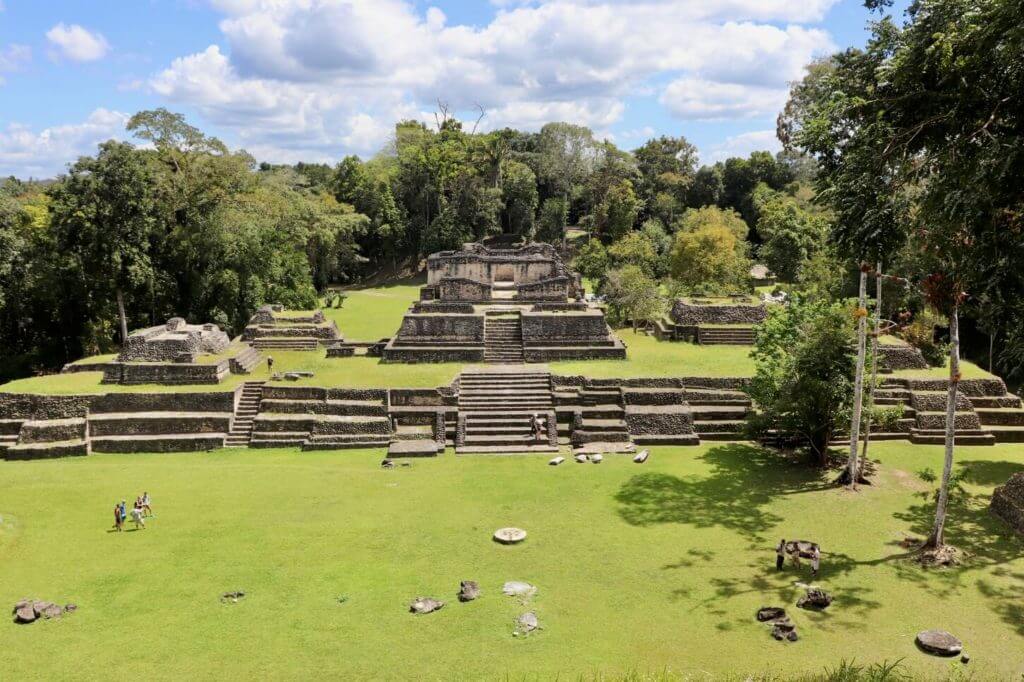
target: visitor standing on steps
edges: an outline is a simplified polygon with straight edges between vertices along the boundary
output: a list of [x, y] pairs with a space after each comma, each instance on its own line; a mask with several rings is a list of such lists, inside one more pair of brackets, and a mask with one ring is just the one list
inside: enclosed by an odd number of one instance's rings
[[272, 356], [268, 355], [267, 358], [267, 362], [268, 374], [272, 374], [273, 368], [274, 361]]
[[535, 440], [540, 441], [544, 440], [543, 426], [542, 421], [538, 414], [534, 413], [531, 418], [531, 424], [534, 434]]
[[782, 570], [785, 562], [786, 544], [785, 540], [782, 538], [776, 548], [776, 570]]

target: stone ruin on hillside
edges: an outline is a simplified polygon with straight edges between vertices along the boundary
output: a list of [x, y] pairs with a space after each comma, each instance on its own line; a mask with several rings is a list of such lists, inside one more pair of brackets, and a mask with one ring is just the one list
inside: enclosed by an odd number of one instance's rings
[[249, 321], [242, 335], [242, 340], [251, 343], [253, 347], [261, 350], [270, 349], [315, 351], [322, 345], [334, 343], [342, 340], [342, 336], [333, 320], [327, 320], [322, 310], [286, 312], [280, 304], [262, 305]]
[[567, 268], [553, 245], [534, 243], [512, 248], [491, 248], [479, 243], [468, 243], [461, 250], [434, 253], [427, 260], [428, 282], [421, 290], [420, 299], [407, 311], [397, 335], [382, 349], [384, 362], [541, 362], [560, 359], [625, 358], [625, 346], [611, 333], [602, 308], [586, 303], [579, 275]]
[[127, 342], [117, 358], [117, 362], [161, 362], [194, 363], [200, 354], [215, 354], [224, 351], [230, 344], [229, 336], [214, 324], [190, 325], [182, 318], [176, 317], [169, 320], [164, 324], [136, 331], [128, 337]]
[[1024, 535], [1024, 472], [1018, 472], [1009, 478], [1006, 484], [995, 489], [990, 505], [991, 511], [1008, 524], [1018, 533]]

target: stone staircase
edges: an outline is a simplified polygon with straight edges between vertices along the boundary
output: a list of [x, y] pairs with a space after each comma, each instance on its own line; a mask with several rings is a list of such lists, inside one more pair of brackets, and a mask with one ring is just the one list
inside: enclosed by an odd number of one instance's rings
[[702, 345], [753, 345], [755, 340], [755, 334], [753, 326], [733, 326], [723, 327], [697, 326], [697, 342]]
[[701, 440], [741, 440], [745, 438], [744, 431], [745, 422], [752, 409], [752, 403], [746, 394], [741, 391], [729, 389], [697, 388], [686, 388], [685, 395], [693, 415], [694, 430]]
[[624, 401], [621, 387], [583, 387], [579, 393], [580, 411], [574, 415], [571, 436], [574, 453], [604, 453], [631, 452], [635, 449], [624, 417], [625, 413]]
[[279, 337], [267, 336], [256, 338], [251, 342], [254, 348], [258, 350], [283, 350], [314, 351], [319, 348], [319, 342], [317, 338], [313, 337]]
[[[557, 451], [557, 427], [552, 397], [551, 378], [548, 372], [523, 370], [500, 372], [465, 372], [460, 375], [458, 403], [459, 419], [456, 440], [456, 453], [520, 453]], [[531, 426], [531, 418], [535, 413], [543, 418], [548, 429], [547, 438], [538, 442]]]
[[1008, 393], [1001, 396], [971, 397], [969, 398], [982, 426], [991, 432], [997, 442], [1024, 442], [1024, 409], [1018, 396]]
[[489, 315], [485, 317], [485, 326], [484, 335], [485, 339], [484, 360], [489, 363], [520, 363], [524, 362], [521, 317], [517, 314], [510, 315]]
[[243, 447], [248, 446], [251, 440], [254, 420], [259, 411], [262, 394], [263, 381], [249, 381], [243, 383], [242, 391], [235, 412], [230, 430], [225, 441], [225, 447]]
[[261, 356], [258, 350], [252, 346], [248, 346], [236, 356], [230, 359], [230, 371], [234, 374], [249, 374], [253, 369], [260, 362]]

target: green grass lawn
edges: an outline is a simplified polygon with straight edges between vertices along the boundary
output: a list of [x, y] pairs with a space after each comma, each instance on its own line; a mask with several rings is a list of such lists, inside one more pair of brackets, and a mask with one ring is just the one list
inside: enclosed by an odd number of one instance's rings
[[[971, 554], [968, 564], [956, 569], [926, 571], [907, 561], [898, 543], [905, 533], [924, 534], [933, 511], [928, 489], [913, 472], [940, 467], [942, 448], [885, 442], [872, 448], [882, 462], [878, 483], [855, 494], [823, 485], [826, 477], [745, 444], [722, 444], [688, 448], [658, 447], [643, 467], [615, 455], [601, 465], [547, 466], [545, 457], [441, 457], [386, 472], [378, 467], [381, 451], [306, 453], [295, 451], [221, 451], [208, 454], [104, 455], [38, 462], [0, 462], [0, 602], [7, 608], [24, 595], [79, 604], [79, 611], [58, 621], [1, 625], [5, 679], [72, 674], [75, 679], [434, 679], [574, 679], [639, 671], [694, 680], [771, 671], [788, 676], [835, 666], [844, 658], [866, 662], [901, 659], [917, 678], [940, 678], [961, 664], [926, 656], [915, 649], [912, 636], [924, 628], [947, 628], [965, 639], [975, 679], [1019, 679], [1024, 669], [1024, 544], [985, 510], [991, 489], [1024, 466], [1022, 446], [958, 448], [958, 461], [968, 464], [967, 496], [953, 501], [948, 536]], [[835, 604], [822, 614], [792, 608], [809, 573], [774, 572], [772, 547], [779, 537], [817, 540], [825, 551], [818, 584], [835, 595]], [[149, 490], [157, 516], [143, 532], [109, 533], [113, 502]], [[762, 605], [789, 606], [802, 640], [794, 644], [776, 643], [752, 615]], [[499, 593], [506, 580], [526, 580], [540, 589], [528, 606]], [[492, 531], [507, 524], [527, 528], [530, 537], [519, 547], [493, 544]], [[532, 608], [544, 627], [527, 638], [512, 637], [513, 618]], [[448, 602], [439, 613], [416, 617], [407, 612], [409, 600], [422, 594]], [[460, 580], [479, 580], [484, 595], [468, 605], [454, 599]], [[236, 589], [249, 595], [237, 604], [221, 605], [218, 595]]]
[[341, 308], [324, 308], [325, 317], [335, 321], [344, 338], [349, 341], [376, 341], [395, 334], [407, 309], [419, 296], [419, 290], [423, 283], [399, 284], [370, 288], [345, 290], [346, 298]]

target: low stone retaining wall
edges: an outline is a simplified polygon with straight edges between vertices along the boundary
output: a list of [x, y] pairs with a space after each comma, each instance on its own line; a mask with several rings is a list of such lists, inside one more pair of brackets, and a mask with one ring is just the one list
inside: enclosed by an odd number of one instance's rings
[[692, 413], [687, 405], [626, 405], [625, 410], [625, 420], [631, 435], [667, 435], [690, 434], [694, 433]]
[[125, 363], [117, 362], [109, 363], [104, 371], [102, 383], [107, 384], [138, 385], [143, 384], [178, 385], [193, 384], [217, 384], [230, 373], [230, 361], [225, 359], [213, 364], [167, 363]]
[[766, 317], [766, 307], [762, 304], [710, 305], [696, 305], [680, 300], [676, 300], [671, 311], [671, 320], [678, 325], [723, 324], [747, 324], [752, 325], [762, 323]]
[[92, 397], [91, 413], [120, 413], [143, 412], [233, 412], [239, 389], [227, 391], [151, 393], [114, 393]]
[[919, 350], [913, 346], [885, 345], [880, 344], [878, 348], [879, 356], [879, 366], [892, 371], [911, 369], [927, 369], [929, 366]]
[[63, 419], [77, 417], [84, 417], [88, 412], [91, 402], [98, 396], [90, 395], [52, 395], [0, 393], [0, 419], [20, 419], [24, 420], [45, 419]]

